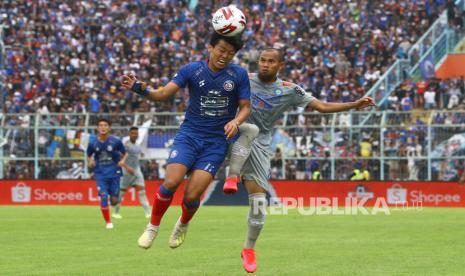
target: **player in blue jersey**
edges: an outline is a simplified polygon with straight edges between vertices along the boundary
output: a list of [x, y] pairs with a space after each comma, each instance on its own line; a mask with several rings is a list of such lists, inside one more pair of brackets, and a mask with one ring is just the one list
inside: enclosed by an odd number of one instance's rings
[[209, 56], [208, 60], [189, 63], [181, 68], [174, 77], [165, 87], [155, 90], [132, 75], [123, 75], [122, 80], [122, 86], [151, 100], [157, 101], [170, 99], [178, 90], [187, 86], [189, 90], [189, 103], [184, 120], [174, 140], [167, 162], [166, 175], [163, 183], [156, 194], [150, 222], [137, 242], [139, 246], [146, 249], [150, 247], [159, 230], [160, 221], [171, 202], [174, 193], [186, 175], [190, 174], [184, 193], [181, 216], [176, 223], [169, 240], [169, 247], [176, 248], [184, 242], [189, 222], [199, 207], [201, 195], [206, 189], [224, 160], [228, 149], [228, 139], [232, 138], [238, 131], [239, 126], [246, 120], [250, 113], [250, 84], [246, 70], [237, 65], [230, 63], [237, 52], [241, 49], [243, 44], [239, 37], [226, 37], [213, 33], [208, 46]]
[[94, 168], [94, 175], [96, 182], [99, 196], [101, 201], [100, 204], [102, 214], [105, 220], [107, 229], [112, 229], [113, 225], [110, 218], [110, 213], [108, 204], [109, 198], [113, 207], [118, 203], [119, 191], [121, 172], [121, 168], [124, 164], [127, 157], [127, 154], [121, 140], [113, 136], [109, 135], [111, 124], [107, 119], [99, 119], [97, 129], [98, 136], [94, 140], [90, 141], [87, 150], [87, 159], [89, 168]]

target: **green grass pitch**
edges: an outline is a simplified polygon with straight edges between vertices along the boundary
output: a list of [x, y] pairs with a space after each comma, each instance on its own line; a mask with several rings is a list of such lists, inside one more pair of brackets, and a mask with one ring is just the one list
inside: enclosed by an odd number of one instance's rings
[[[140, 207], [122, 207], [123, 220], [114, 220], [114, 230], [106, 230], [98, 207], [54, 206], [21, 207], [0, 206], [0, 275], [244, 275], [240, 255], [246, 229], [246, 207], [202, 207], [191, 223], [186, 242], [175, 250], [168, 248], [168, 238], [175, 221], [180, 213], [180, 207], [174, 206], [165, 214], [160, 233], [151, 249], [143, 250], [137, 247], [136, 242], [147, 222]], [[287, 215], [272, 215], [268, 217], [257, 246], [258, 260], [258, 275], [465, 275], [465, 209], [425, 208], [423, 210], [393, 211], [391, 215], [380, 213], [376, 215], [334, 215], [304, 216], [295, 211]]]

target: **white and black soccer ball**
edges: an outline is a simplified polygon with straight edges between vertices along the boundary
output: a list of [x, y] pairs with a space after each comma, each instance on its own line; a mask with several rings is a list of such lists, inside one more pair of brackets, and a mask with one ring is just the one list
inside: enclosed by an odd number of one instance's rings
[[226, 6], [228, 7], [223, 7], [217, 10], [213, 15], [212, 20], [212, 24], [215, 31], [219, 34], [225, 36], [234, 36], [239, 34], [243, 32], [246, 26], [246, 18], [241, 10], [234, 6]]

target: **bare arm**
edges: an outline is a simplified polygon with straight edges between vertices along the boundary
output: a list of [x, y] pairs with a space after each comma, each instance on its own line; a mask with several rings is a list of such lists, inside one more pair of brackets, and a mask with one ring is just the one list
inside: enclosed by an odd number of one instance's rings
[[362, 98], [354, 102], [342, 103], [328, 103], [320, 101], [316, 99], [315, 99], [310, 102], [310, 106], [314, 109], [322, 113], [329, 113], [345, 111], [353, 109], [360, 109], [376, 105], [373, 99], [369, 97], [362, 97]]
[[249, 99], [244, 99], [239, 101], [239, 111], [234, 119], [226, 124], [224, 128], [225, 129], [225, 133], [228, 139], [232, 138], [237, 132], [240, 125], [247, 119], [251, 112], [251, 108], [250, 101]]
[[95, 160], [91, 157], [93, 156], [87, 156], [87, 159], [88, 167], [91, 168], [95, 167]]
[[162, 87], [163, 88], [155, 89], [150, 88], [149, 87], [150, 91], [148, 95], [147, 98], [153, 101], [165, 101], [171, 98], [174, 94], [178, 92], [180, 88], [173, 82], [169, 82], [166, 86]]
[[[123, 87], [134, 92], [138, 94], [144, 95], [141, 91], [147, 91], [145, 97], [153, 101], [164, 101], [170, 99], [173, 95], [179, 91], [180, 87], [173, 82], [169, 82], [166, 86], [158, 89], [154, 89], [150, 87], [145, 82], [138, 80], [132, 73], [127, 75], [123, 75], [122, 78], [121, 83]], [[134, 91], [134, 85], [136, 82], [140, 82], [140, 92]]]
[[126, 169], [127, 165], [125, 163], [127, 159], [128, 155], [127, 151], [123, 156], [118, 163], [119, 168], [120, 167], [125, 167]]

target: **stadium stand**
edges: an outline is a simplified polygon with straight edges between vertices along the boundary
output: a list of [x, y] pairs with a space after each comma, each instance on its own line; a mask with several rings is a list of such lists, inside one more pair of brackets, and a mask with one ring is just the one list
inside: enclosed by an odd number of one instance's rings
[[[447, 11], [450, 27], [463, 34], [465, 13], [450, 0], [420, 1], [302, 1], [213, 1], [199, 0], [196, 8], [189, 10], [189, 1], [78, 1], [74, 2], [17, 0], [0, 2], [0, 23], [4, 26], [3, 41], [5, 45], [4, 68], [5, 81], [1, 87], [2, 126], [6, 127], [3, 135], [10, 142], [3, 146], [3, 155], [12, 158], [3, 163], [4, 178], [55, 178], [59, 176], [65, 178], [87, 177], [78, 144], [69, 141], [90, 130], [99, 114], [106, 113], [114, 119], [115, 133], [122, 136], [126, 127], [153, 119], [147, 139], [148, 148], [164, 148], [174, 133], [169, 130], [182, 120], [181, 114], [153, 117], [143, 112], [184, 112], [188, 98], [187, 91], [181, 91], [171, 102], [157, 103], [146, 101], [120, 89], [117, 77], [131, 71], [156, 87], [165, 84], [181, 65], [205, 56], [205, 39], [211, 31], [207, 18], [217, 7], [234, 2], [242, 8], [248, 17], [248, 27], [244, 37], [248, 42], [235, 61], [252, 71], [256, 70], [256, 60], [260, 49], [266, 46], [285, 47], [288, 62], [280, 77], [301, 85], [323, 101], [350, 101], [365, 94], [395, 60], [405, 58], [409, 50], [443, 11]], [[357, 115], [315, 116], [311, 113], [298, 114], [291, 112], [283, 121], [276, 143], [281, 147], [286, 136], [294, 146], [286, 156], [277, 154], [272, 173], [275, 177], [310, 179], [312, 171], [318, 166], [324, 179], [345, 179], [352, 169], [352, 158], [363, 157], [362, 162], [372, 170], [373, 177], [399, 179], [416, 178], [405, 170], [409, 154], [420, 158], [416, 165], [419, 179], [448, 178], [434, 174], [436, 169], [427, 169], [434, 161], [424, 159], [436, 142], [424, 137], [432, 134], [427, 125], [433, 120], [438, 124], [461, 122], [464, 96], [464, 79], [430, 80], [423, 82], [407, 80], [388, 98], [387, 111], [372, 118], [369, 124], [374, 126], [384, 120], [393, 126], [383, 132], [376, 128], [363, 129], [356, 121]], [[163, 163], [147, 160], [143, 171], [149, 179], [163, 176]], [[437, 128], [438, 142], [450, 138], [444, 128]], [[326, 142], [328, 136], [336, 135], [334, 144]], [[330, 132], [328, 126], [341, 125], [340, 129]], [[454, 168], [460, 167], [461, 160], [455, 160]], [[432, 109], [436, 111], [423, 113], [419, 109]], [[383, 157], [404, 158], [400, 160], [388, 160]], [[37, 160], [36, 155], [51, 160]], [[328, 160], [329, 155], [342, 160]], [[60, 156], [61, 160], [52, 160], [52, 156]], [[33, 126], [41, 128], [36, 133]]]

